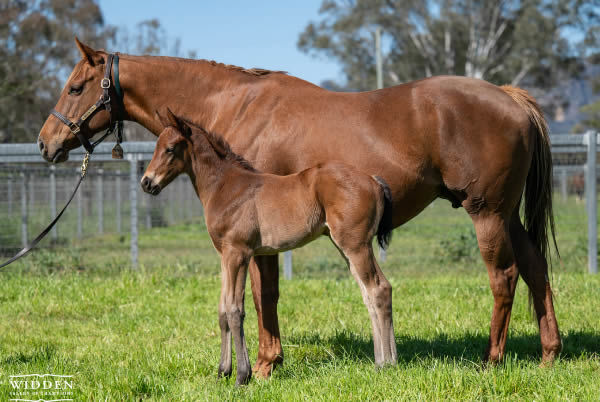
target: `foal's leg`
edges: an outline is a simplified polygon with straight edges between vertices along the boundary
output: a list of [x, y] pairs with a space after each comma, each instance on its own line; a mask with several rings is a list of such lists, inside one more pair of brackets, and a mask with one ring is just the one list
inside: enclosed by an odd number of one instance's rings
[[397, 360], [397, 353], [393, 326], [392, 311], [392, 290], [390, 284], [379, 267], [374, 256], [371, 244], [367, 243], [357, 248], [343, 249], [336, 245], [348, 263], [352, 274], [359, 285], [364, 302], [368, 310], [372, 323], [375, 363], [378, 368], [388, 364], [395, 364]]
[[551, 363], [560, 352], [562, 347], [557, 321], [555, 316], [552, 298], [552, 292], [549, 281], [547, 264], [545, 260], [535, 248], [521, 223], [518, 215], [514, 215], [510, 227], [510, 231], [520, 272], [531, 292], [539, 326], [543, 354], [542, 359], [542, 363]]
[[243, 324], [245, 313], [244, 306], [245, 286], [249, 255], [236, 249], [230, 249], [223, 252], [222, 257], [222, 273], [223, 277], [222, 284], [222, 291], [224, 295], [224, 306], [227, 323], [232, 332], [236, 350], [237, 372], [236, 385], [246, 384], [250, 379], [252, 374], [248, 354], [243, 328]]
[[491, 322], [489, 343], [484, 356], [484, 361], [498, 362], [503, 356], [514, 296], [519, 273], [515, 259], [511, 242], [508, 223], [502, 216], [491, 213], [472, 215], [476, 231], [480, 251], [487, 268], [490, 281], [490, 285], [494, 299], [494, 303]]
[[222, 287], [219, 305], [219, 324], [221, 332], [221, 354], [218, 372], [218, 377], [229, 377], [232, 372], [232, 360], [231, 337], [231, 331], [227, 319], [225, 301], [224, 283], [223, 282], [225, 278], [225, 271], [222, 274]]

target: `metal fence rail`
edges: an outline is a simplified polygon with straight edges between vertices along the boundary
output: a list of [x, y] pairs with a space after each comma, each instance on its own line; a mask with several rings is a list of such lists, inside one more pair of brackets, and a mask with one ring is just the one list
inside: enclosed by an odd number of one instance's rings
[[[99, 144], [92, 157], [88, 174], [71, 209], [76, 208], [77, 212], [66, 214], [50, 236], [49, 242], [55, 245], [66, 244], [67, 239], [102, 235], [106, 233], [130, 234], [131, 266], [136, 267], [138, 263], [138, 226], [149, 228], [174, 224], [202, 216], [202, 207], [186, 177], [179, 177], [171, 186], [171, 190], [163, 192], [158, 197], [150, 197], [140, 191], [139, 181], [143, 172], [143, 164], [152, 158], [155, 142], [127, 142], [123, 144], [127, 160], [117, 161], [112, 159], [111, 152], [114, 143]], [[21, 247], [55, 216], [57, 210], [66, 200], [79, 174], [79, 165], [85, 153], [82, 149], [71, 150], [69, 162], [56, 166], [43, 162], [36, 144], [0, 144], [0, 253], [7, 255]], [[590, 273], [597, 273], [597, 198], [596, 193], [597, 173], [596, 158], [598, 135], [594, 132], [576, 135], [551, 135], [555, 189], [562, 202], [585, 196], [586, 204], [571, 211], [573, 224], [567, 228], [573, 236], [581, 237], [581, 222], [587, 219], [588, 269]], [[289, 280], [292, 276], [292, 253], [287, 251], [284, 255], [284, 277]], [[418, 219], [408, 229], [426, 233], [434, 228], [417, 227], [423, 223]], [[469, 222], [461, 221], [461, 225], [469, 226]], [[431, 244], [433, 249], [441, 244]], [[457, 225], [453, 221], [447, 225]]]

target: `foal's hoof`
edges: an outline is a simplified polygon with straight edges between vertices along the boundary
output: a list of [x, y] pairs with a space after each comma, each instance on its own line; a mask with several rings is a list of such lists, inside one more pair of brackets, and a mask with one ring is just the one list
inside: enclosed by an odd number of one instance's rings
[[229, 378], [231, 376], [232, 372], [232, 371], [231, 367], [227, 368], [222, 368], [224, 367], [219, 366], [217, 379], [225, 378]]
[[240, 386], [247, 385], [249, 382], [252, 376], [252, 372], [253, 371], [249, 370], [246, 372], [242, 372], [241, 374], [238, 370], [238, 372], [236, 380], [236, 386]]
[[375, 365], [375, 370], [378, 371], [384, 370], [390, 368], [391, 368], [397, 365], [397, 362], [392, 360], [390, 361], [376, 362]]

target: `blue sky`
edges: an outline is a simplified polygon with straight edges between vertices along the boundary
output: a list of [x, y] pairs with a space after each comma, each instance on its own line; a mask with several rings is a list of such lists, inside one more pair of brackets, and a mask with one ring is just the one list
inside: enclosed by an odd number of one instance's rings
[[299, 35], [309, 21], [317, 19], [321, 0], [276, 1], [272, 0], [264, 1], [181, 1], [147, 0], [143, 1], [109, 0], [99, 0], [106, 24], [133, 27], [140, 21], [154, 18], [158, 18], [172, 40], [180, 37], [184, 54], [189, 50], [195, 50], [199, 58], [211, 59], [228, 64], [233, 64], [245, 67], [259, 67], [284, 71], [317, 84], [326, 79], [342, 80], [342, 76], [338, 65], [329, 60], [312, 58], [299, 51], [295, 45]]

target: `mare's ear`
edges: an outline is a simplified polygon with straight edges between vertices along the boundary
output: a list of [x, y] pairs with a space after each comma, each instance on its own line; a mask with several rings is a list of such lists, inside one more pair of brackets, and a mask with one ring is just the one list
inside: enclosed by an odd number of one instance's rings
[[92, 67], [105, 62], [101, 54], [97, 51], [79, 41], [79, 39], [75, 36], [75, 41], [78, 48], [81, 54], [83, 59], [87, 61]]
[[171, 124], [173, 126], [177, 127], [183, 136], [188, 137], [191, 135], [191, 129], [187, 123], [182, 119], [178, 117], [167, 107], [167, 117]]

